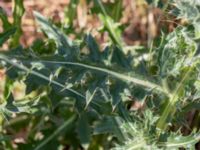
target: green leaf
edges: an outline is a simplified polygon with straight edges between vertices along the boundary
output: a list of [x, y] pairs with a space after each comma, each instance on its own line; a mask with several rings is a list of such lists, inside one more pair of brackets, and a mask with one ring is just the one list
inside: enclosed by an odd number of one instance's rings
[[0, 19], [2, 20], [3, 26], [4, 31], [8, 30], [11, 26], [11, 24], [8, 20], [8, 16], [7, 16], [5, 11], [4, 11], [2, 7], [0, 7]]
[[161, 146], [166, 147], [168, 149], [175, 148], [179, 149], [178, 148], [195, 149], [195, 144], [199, 142], [200, 140], [200, 134], [199, 132], [197, 133], [186, 136], [183, 136], [171, 135], [167, 138], [167, 142], [159, 142], [158, 145]]
[[146, 80], [139, 79], [128, 75], [116, 72], [105, 68], [89, 65], [82, 63], [74, 62], [70, 62], [54, 61], [45, 61], [41, 60], [41, 62], [49, 64], [63, 64], [67, 65], [72, 66], [80, 67], [92, 70], [97, 71], [110, 75], [123, 81], [124, 81], [145, 87], [152, 89], [154, 89], [164, 93], [167, 95], [170, 93], [166, 93], [166, 91], [161, 88], [163, 87], [160, 87], [160, 86], [150, 82]]
[[0, 135], [0, 140], [1, 142], [6, 141], [12, 140], [11, 139], [11, 137], [10, 136]]
[[99, 88], [95, 88], [91, 93], [91, 90], [87, 90], [86, 93], [86, 104], [85, 108], [86, 110], [88, 106], [93, 99], [98, 89]]
[[91, 137], [91, 128], [89, 124], [87, 115], [88, 114], [84, 113], [80, 115], [80, 117], [77, 122], [77, 128], [78, 136], [80, 140], [81, 144], [84, 147], [82, 148], [88, 149], [89, 145], [90, 145]]
[[24, 71], [40, 78], [41, 79], [48, 81], [48, 82], [53, 84], [54, 85], [59, 87], [63, 89], [61, 90], [68, 90], [73, 93], [83, 98], [85, 98], [85, 96], [84, 96], [80, 93], [70, 88], [68, 88], [64, 85], [54, 80], [52, 80], [47, 76], [44, 75], [37, 71], [31, 70], [25, 66], [13, 61], [6, 56], [1, 54], [0, 55], [0, 59], [1, 59], [14, 66], [19, 69], [23, 70]]
[[121, 96], [123, 92], [123, 90], [125, 86], [125, 84], [121, 82], [117, 83], [115, 83], [110, 87], [110, 91], [112, 96], [112, 101], [111, 101], [113, 112], [117, 106], [122, 100]]
[[93, 35], [89, 34], [85, 36], [84, 41], [86, 42], [88, 49], [89, 47], [90, 53], [89, 55], [92, 61], [99, 62], [101, 59], [101, 55], [99, 47], [95, 40], [92, 36]]
[[200, 13], [199, 8], [199, 2], [198, 0], [194, 1], [186, 0], [179, 1], [177, 0], [173, 0], [173, 1], [176, 5], [176, 6], [172, 11], [173, 15], [176, 15], [178, 19], [179, 18], [182, 18], [187, 20], [189, 25], [190, 24], [193, 25], [195, 33], [195, 38], [198, 39], [199, 39], [200, 35], [198, 34], [200, 34], [199, 27], [200, 20], [199, 17], [200, 19], [199, 11]]
[[121, 0], [119, 0], [115, 3], [118, 3], [114, 5], [113, 13], [111, 14], [115, 15], [113, 17], [115, 21], [119, 21], [121, 19], [123, 10], [123, 1]]
[[56, 26], [51, 23], [44, 17], [39, 13], [38, 12], [34, 12], [34, 16], [36, 17], [36, 20], [39, 24], [43, 32], [47, 35], [49, 39], [53, 39], [55, 42], [57, 46], [58, 50], [58, 54], [62, 56], [67, 57], [71, 59], [73, 59], [69, 57], [73, 57], [73, 55], [72, 54], [76, 52], [76, 48], [75, 50], [73, 47], [72, 41], [69, 40], [64, 33], [61, 32]]
[[110, 37], [114, 44], [115, 44], [121, 48], [123, 47], [123, 41], [121, 39], [120, 35], [120, 31], [117, 26], [109, 16], [104, 16], [106, 15], [99, 14], [99, 16], [104, 25], [105, 28], [109, 34]]
[[110, 50], [112, 51], [111, 54], [112, 52], [111, 61], [114, 65], [116, 63], [118, 65], [122, 66], [124, 68], [131, 69], [130, 61], [128, 60], [126, 55], [123, 53], [121, 49], [115, 46], [112, 46], [114, 47]]
[[2, 46], [11, 36], [15, 34], [16, 30], [15, 26], [14, 28], [11, 28], [7, 30], [3, 33], [0, 34], [0, 46]]
[[122, 122], [121, 118], [117, 117], [108, 116], [106, 117], [105, 117], [101, 120], [97, 122], [94, 128], [93, 134], [95, 135], [100, 134], [111, 133], [115, 135], [120, 141], [124, 141], [124, 138], [123, 133], [120, 129], [119, 127], [122, 123], [121, 120]]
[[65, 22], [64, 20], [66, 26], [67, 25], [73, 26], [73, 22], [76, 16], [77, 12], [77, 6], [79, 1], [77, 0], [71, 0], [69, 5], [70, 6], [66, 7], [65, 12]]
[[40, 55], [50, 55], [55, 53], [56, 47], [55, 41], [50, 39], [49, 40], [45, 40], [45, 41], [41, 39], [37, 39], [36, 42], [35, 40], [31, 46], [31, 50], [32, 50], [36, 53]]

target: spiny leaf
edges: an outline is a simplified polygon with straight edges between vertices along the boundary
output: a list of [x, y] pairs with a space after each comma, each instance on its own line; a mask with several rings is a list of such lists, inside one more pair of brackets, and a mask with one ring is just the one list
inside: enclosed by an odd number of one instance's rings
[[130, 61], [128, 60], [126, 56], [122, 51], [122, 50], [115, 46], [112, 46], [114, 47], [110, 50], [112, 51], [111, 54], [112, 52], [111, 60], [112, 64], [116, 64], [115, 63], [118, 65], [122, 66], [124, 68], [131, 69]]
[[72, 41], [69, 40], [64, 33], [61, 32], [56, 26], [51, 23], [44, 17], [39, 13], [38, 12], [34, 12], [34, 15], [42, 30], [47, 35], [49, 39], [51, 39], [55, 40], [55, 41], [57, 45], [58, 50], [58, 54], [59, 54], [66, 57], [70, 58], [70, 56], [72, 57], [71, 53], [75, 53], [75, 49], [72, 48], [73, 44], [72, 45]]
[[87, 90], [86, 93], [86, 104], [85, 108], [86, 110], [88, 106], [93, 99], [98, 89], [97, 87], [93, 92], [92, 90], [92, 94], [90, 90]]
[[110, 92], [112, 96], [112, 101], [111, 102], [113, 110], [114, 111], [115, 110], [117, 106], [122, 100], [121, 96], [124, 88], [126, 86], [122, 83], [121, 82], [113, 84], [110, 88]]
[[120, 121], [122, 121], [121, 118], [117, 117], [108, 116], [99, 121], [98, 122], [95, 126], [94, 129], [93, 134], [100, 134], [111, 133], [115, 135], [120, 141], [124, 141], [124, 137], [125, 138], [122, 131], [119, 128], [119, 124], [120, 126], [122, 122]]
[[9, 60], [9, 58], [8, 58], [4, 55], [0, 54], [0, 59], [1, 59], [14, 66], [25, 71], [34, 75], [40, 78], [50, 82], [51, 83], [52, 83], [57, 86], [61, 87], [63, 89], [68, 90], [73, 93], [83, 98], [85, 98], [85, 96], [84, 96], [78, 92], [72, 89], [67, 88], [62, 84], [56, 81], [48, 79], [50, 78], [48, 77], [47, 77], [44, 75], [36, 71], [28, 69], [27, 67], [12, 61], [13, 60]]
[[84, 41], [86, 42], [88, 49], [89, 47], [90, 52], [89, 56], [92, 58], [92, 61], [99, 62], [101, 59], [101, 55], [99, 47], [94, 38], [89, 34], [85, 36]]
[[55, 64], [62, 64], [74, 66], [81, 67], [88, 69], [90, 69], [96, 71], [102, 72], [115, 77], [125, 81], [139, 85], [150, 88], [150, 89], [154, 89], [164, 93], [169, 96], [169, 92], [168, 94], [165, 90], [164, 91], [162, 87], [156, 84], [150, 82], [146, 80], [142, 80], [137, 78], [126, 75], [113, 71], [103, 68], [90, 65], [84, 64], [85, 63], [71, 62], [54, 61], [47, 61], [39, 60], [44, 63]]
[[200, 133], [198, 132], [199, 133], [192, 134], [188, 136], [182, 136], [172, 135], [167, 138], [167, 142], [159, 142], [158, 145], [161, 146], [168, 148], [166, 149], [177, 148], [188, 148], [186, 149], [190, 148], [189, 149], [195, 148], [195, 144], [199, 142], [200, 140]]

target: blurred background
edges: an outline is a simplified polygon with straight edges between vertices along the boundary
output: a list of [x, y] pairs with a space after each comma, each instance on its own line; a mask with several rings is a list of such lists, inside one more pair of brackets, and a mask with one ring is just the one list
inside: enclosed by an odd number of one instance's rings
[[[37, 38], [43, 37], [38, 31], [37, 33], [36, 24], [33, 15], [33, 11], [37, 11], [47, 17], [59, 26], [62, 26], [63, 30], [65, 30], [71, 39], [75, 39], [82, 36], [82, 34], [89, 32], [95, 37], [100, 44], [105, 44], [108, 40], [108, 34], [105, 32], [98, 32], [102, 30], [102, 23], [97, 14], [99, 9], [96, 9], [93, 0], [24, 0], [25, 13], [22, 19], [22, 25], [23, 35], [21, 38], [21, 44], [26, 47], [32, 43]], [[107, 14], [117, 22], [117, 26], [119, 26], [119, 29], [123, 29], [121, 35], [125, 44], [130, 45], [147, 45], [149, 41], [151, 41], [159, 35], [162, 30], [166, 32], [171, 32], [176, 25], [173, 21], [168, 21], [170, 16], [166, 15], [167, 10], [165, 10], [165, 1], [162, 1], [159, 8], [154, 7], [147, 4], [146, 0], [102, 0], [105, 9]], [[9, 17], [9, 19], [12, 23], [12, 7], [13, 5], [11, 0], [0, 0], [0, 7], [6, 10], [6, 13]]]

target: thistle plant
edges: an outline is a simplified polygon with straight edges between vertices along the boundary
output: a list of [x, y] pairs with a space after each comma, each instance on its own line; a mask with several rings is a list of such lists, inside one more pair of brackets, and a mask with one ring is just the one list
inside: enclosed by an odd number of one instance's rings
[[[54, 24], [38, 12], [33, 12], [39, 27], [47, 38], [38, 43], [34, 43], [29, 48], [24, 48], [20, 45], [16, 46], [11, 45], [12, 48], [8, 51], [0, 53], [1, 66], [6, 69], [6, 81], [0, 107], [1, 113], [1, 134], [2, 148], [10, 149], [14, 149], [10, 141], [13, 137], [9, 135], [19, 131], [25, 126], [27, 131], [26, 140], [23, 144], [18, 144], [18, 149], [62, 149], [66, 145], [70, 145], [72, 149], [77, 149], [81, 147], [85, 149], [110, 149], [117, 150], [150, 149], [195, 149], [195, 145], [200, 141], [199, 124], [200, 119], [199, 110], [200, 106], [199, 95], [200, 90], [199, 71], [200, 64], [199, 59], [199, 2], [186, 0], [182, 1], [175, 0], [169, 3], [171, 9], [170, 14], [176, 14], [178, 19], [187, 19], [187, 26], [180, 25], [170, 33], [162, 33], [159, 44], [152, 47], [150, 52], [148, 48], [140, 49], [131, 49], [126, 53], [124, 45], [111, 27], [114, 22], [107, 14], [100, 0], [95, 3], [100, 9], [100, 16], [103, 21], [106, 31], [108, 31], [111, 38], [111, 44], [101, 51], [94, 37], [88, 33], [81, 39], [72, 41]], [[9, 29], [5, 29], [3, 34], [0, 35], [0, 45], [13, 36], [18, 32], [13, 24]], [[16, 82], [22, 85], [26, 93], [17, 101], [13, 93], [14, 86]], [[187, 122], [186, 118], [187, 114], [191, 111], [196, 113], [192, 125]], [[134, 109], [134, 103], [141, 103], [141, 108]], [[184, 134], [183, 129], [191, 131], [187, 134]], [[149, 59], [144, 59], [145, 54]]]

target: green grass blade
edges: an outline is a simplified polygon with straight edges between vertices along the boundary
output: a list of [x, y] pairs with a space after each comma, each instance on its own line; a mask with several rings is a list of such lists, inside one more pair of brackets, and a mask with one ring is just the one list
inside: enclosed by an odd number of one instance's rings
[[54, 138], [59, 135], [62, 131], [74, 122], [76, 118], [76, 115], [74, 115], [67, 120], [56, 130], [47, 138], [34, 149], [35, 150], [39, 150], [43, 148], [41, 147], [43, 147], [47, 144]]
[[108, 15], [101, 1], [99, 0], [95, 0], [96, 3], [99, 7], [101, 12], [104, 16], [108, 16]]
[[167, 104], [164, 109], [163, 113], [161, 115], [160, 119], [158, 120], [157, 127], [158, 129], [165, 130], [167, 126], [167, 122], [168, 118], [170, 121], [172, 118], [172, 117], [176, 111], [176, 106], [175, 108], [176, 103], [179, 99], [179, 95], [184, 86], [185, 81], [187, 81], [187, 80], [190, 75], [192, 70], [193, 70], [194, 66], [192, 66], [185, 74], [182, 79], [180, 83], [177, 86], [175, 90], [171, 96], [168, 103]]
[[11, 46], [15, 46], [14, 47], [19, 45], [20, 41], [20, 38], [22, 34], [22, 27], [21, 25], [22, 21], [22, 17], [25, 11], [24, 5], [23, 4], [23, 0], [15, 0], [14, 3], [14, 9], [13, 16], [14, 20], [13, 24], [17, 29], [16, 33], [15, 34], [12, 39], [11, 44]]
[[122, 47], [122, 43], [123, 43], [119, 34], [117, 34], [118, 31], [115, 24], [114, 23], [113, 19], [109, 17], [101, 1], [99, 0], [95, 0], [96, 4], [100, 9], [101, 13], [99, 16], [104, 25], [110, 36], [110, 37], [115, 44], [117, 44], [121, 49]]
[[5, 11], [0, 7], [0, 18], [2, 21], [4, 31], [8, 30], [11, 26], [11, 24], [8, 20], [8, 18]]

